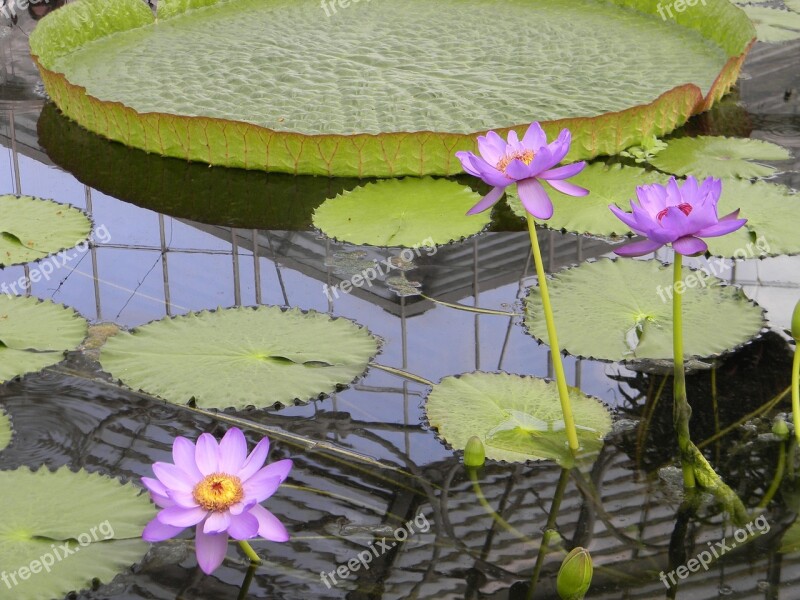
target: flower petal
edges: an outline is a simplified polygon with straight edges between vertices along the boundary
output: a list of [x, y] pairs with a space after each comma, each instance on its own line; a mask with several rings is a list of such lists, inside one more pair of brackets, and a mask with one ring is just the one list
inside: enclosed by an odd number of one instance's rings
[[167, 489], [161, 482], [156, 479], [142, 477], [141, 480], [143, 484], [147, 489], [153, 502], [161, 508], [166, 508], [174, 505], [174, 501], [171, 500], [168, 495], [169, 491]]
[[580, 162], [574, 163], [551, 169], [543, 172], [538, 175], [538, 178], [546, 180], [557, 180], [566, 179], [578, 174], [587, 166], [585, 161]]
[[615, 205], [611, 204], [609, 208], [623, 223], [636, 233], [640, 235], [647, 235], [644, 231], [640, 229], [637, 220], [634, 215], [635, 214], [625, 212]]
[[182, 470], [191, 478], [198, 483], [203, 477], [198, 468], [195, 459], [195, 445], [189, 440], [184, 437], [178, 436], [173, 443], [172, 454], [174, 464]]
[[160, 542], [174, 537], [183, 531], [186, 528], [167, 525], [163, 523], [156, 517], [146, 525], [142, 533], [142, 538], [148, 542]]
[[521, 159], [514, 159], [506, 166], [505, 171], [506, 175], [512, 179], [517, 181], [534, 176], [535, 174], [532, 170], [530, 165], [526, 165]]
[[259, 522], [257, 518], [248, 512], [238, 515], [231, 515], [231, 520], [227, 530], [228, 534], [235, 539], [240, 540], [244, 540], [253, 538], [258, 534], [259, 526]]
[[566, 181], [560, 180], [550, 180], [546, 182], [552, 187], [561, 193], [576, 197], [581, 197], [589, 194], [589, 190]]
[[503, 187], [511, 183], [511, 180], [494, 166], [487, 163], [483, 158], [472, 155], [465, 158], [469, 163], [471, 168], [470, 172], [490, 185]]
[[474, 154], [470, 152], [464, 151], [459, 151], [454, 155], [458, 158], [462, 165], [462, 168], [468, 173], [476, 177], [481, 177], [480, 172], [475, 169], [472, 165], [471, 161]]
[[261, 505], [255, 505], [249, 513], [258, 519], [259, 524], [258, 535], [268, 540], [278, 542], [284, 542], [289, 540], [289, 535], [284, 525], [269, 511]]
[[173, 489], [186, 492], [191, 492], [196, 482], [184, 471], [175, 465], [169, 463], [155, 462], [152, 468], [154, 473], [158, 479], [168, 490]]
[[526, 148], [535, 150], [547, 144], [546, 135], [541, 126], [538, 122], [532, 122], [522, 139], [522, 143]]
[[[292, 459], [284, 459], [266, 466], [245, 482], [243, 482], [243, 489], [248, 500], [256, 497], [258, 502], [262, 502], [277, 489], [276, 485], [273, 489], [271, 479], [278, 478], [278, 486], [287, 478], [289, 473], [293, 466]], [[265, 490], [271, 490], [267, 496], [262, 496], [261, 489]]]
[[220, 442], [219, 447], [220, 460], [219, 463], [219, 470], [223, 473], [234, 474], [238, 473], [247, 457], [247, 442], [245, 437], [241, 430], [235, 427], [228, 430]]
[[564, 129], [559, 134], [558, 138], [547, 146], [548, 149], [553, 161], [553, 165], [560, 163], [568, 153], [571, 145], [571, 133], [568, 129]]
[[747, 219], [722, 219], [717, 223], [700, 230], [694, 234], [698, 237], [715, 237], [722, 236], [737, 230], [746, 224]]
[[195, 525], [204, 519], [208, 513], [204, 508], [198, 507], [189, 509], [178, 506], [172, 506], [164, 509], [158, 513], [157, 518], [164, 524], [183, 528]]
[[268, 455], [270, 446], [270, 441], [268, 437], [264, 437], [257, 444], [246, 460], [237, 474], [241, 481], [245, 481], [262, 468]]
[[685, 236], [672, 242], [673, 249], [680, 254], [689, 256], [698, 255], [705, 252], [708, 248], [706, 243], [702, 240], [696, 237], [690, 236]]
[[487, 142], [500, 153], [503, 154], [506, 149], [506, 143], [500, 135], [492, 130], [487, 132], [486, 137]]
[[193, 493], [191, 493], [175, 490], [169, 490], [168, 495], [173, 504], [177, 505], [184, 508], [194, 508], [200, 506], [195, 499]]
[[553, 213], [553, 206], [546, 191], [539, 181], [534, 178], [529, 178], [518, 182], [517, 187], [520, 199], [526, 211], [535, 217], [541, 219], [549, 219]]
[[478, 146], [480, 154], [487, 163], [496, 165], [504, 155], [505, 147], [503, 146], [499, 148], [486, 137], [480, 135], [477, 139]]
[[197, 466], [201, 473], [205, 476], [215, 473], [219, 471], [219, 448], [216, 440], [210, 433], [203, 433], [198, 439], [195, 452], [195, 458]]
[[209, 514], [207, 518], [202, 524], [204, 533], [210, 534], [219, 533], [226, 531], [231, 521], [231, 517], [228, 511], [214, 511]]
[[472, 215], [485, 211], [496, 203], [502, 196], [505, 190], [503, 187], [495, 187], [465, 214]]
[[630, 243], [614, 250], [615, 254], [626, 257], [633, 257], [642, 256], [653, 252], [664, 245], [649, 239], [639, 241]]
[[228, 536], [226, 533], [212, 534], [204, 534], [202, 525], [198, 525], [196, 529], [196, 553], [198, 564], [204, 573], [210, 574], [221, 565], [227, 553], [228, 541]]

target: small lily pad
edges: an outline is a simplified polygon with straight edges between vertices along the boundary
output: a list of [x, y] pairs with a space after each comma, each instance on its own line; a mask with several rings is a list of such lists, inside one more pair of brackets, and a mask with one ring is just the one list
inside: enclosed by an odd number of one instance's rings
[[39, 600], [64, 596], [71, 592], [91, 587], [94, 579], [107, 583], [116, 575], [140, 560], [149, 547], [141, 538], [142, 529], [156, 513], [149, 499], [139, 488], [101, 475], [83, 471], [73, 472], [64, 467], [55, 472], [42, 468], [35, 472], [24, 468], [11, 471], [0, 471], [0, 508], [4, 516], [0, 522], [0, 563], [7, 578], [2, 585], [13, 588], [9, 596], [17, 600]]
[[324, 202], [315, 212], [312, 219], [314, 225], [329, 237], [352, 244], [391, 247], [413, 247], [441, 245], [479, 233], [490, 223], [490, 211], [467, 217], [466, 212], [481, 199], [480, 195], [463, 185], [449, 180], [428, 178], [407, 178], [377, 181], [344, 193]]
[[4, 450], [10, 444], [12, 437], [12, 429], [10, 419], [3, 409], [0, 408], [0, 451]]
[[286, 310], [273, 306], [260, 306], [256, 308], [241, 307], [199, 312], [153, 322], [128, 332], [122, 332], [111, 338], [101, 350], [100, 361], [104, 369], [133, 389], [139, 389], [177, 404], [184, 404], [193, 399], [199, 407], [236, 408], [269, 406], [277, 403], [292, 404], [295, 400], [307, 401], [332, 392], [363, 374], [369, 362], [379, 352], [379, 342], [369, 331], [348, 320], [313, 311]]
[[740, 217], [748, 219], [744, 227], [728, 235], [706, 239], [710, 251], [713, 255], [740, 259], [800, 253], [800, 196], [785, 186], [760, 181], [724, 180], [722, 184], [722, 193], [718, 206], [718, 212], [721, 216], [740, 208]]
[[[672, 268], [655, 261], [602, 259], [557, 273], [548, 284], [559, 340], [563, 349], [573, 355], [611, 361], [630, 361], [644, 359], [672, 359]], [[686, 358], [715, 356], [740, 346], [759, 334], [764, 325], [763, 311], [746, 298], [739, 288], [724, 285], [722, 281], [701, 271], [684, 270], [683, 314], [684, 350]], [[532, 287], [526, 299], [524, 324], [531, 335], [540, 340], [548, 340], [538, 287]]]
[[0, 195], [0, 268], [39, 260], [84, 241], [89, 237], [92, 227], [91, 221], [83, 211], [71, 206], [28, 196]]
[[[430, 425], [436, 429], [445, 442], [457, 450], [463, 450], [471, 436], [478, 436], [484, 444], [487, 458], [500, 461], [519, 462], [542, 460], [553, 460], [567, 467], [574, 460], [568, 446], [556, 383], [539, 378], [501, 373], [487, 373], [478, 372], [446, 377], [433, 387], [425, 403], [425, 411]], [[585, 395], [575, 388], [570, 388], [569, 393], [582, 453], [596, 453], [602, 445], [604, 436], [611, 430], [612, 423], [609, 411], [600, 401]]]
[[37, 371], [61, 361], [66, 351], [76, 349], [86, 336], [88, 323], [73, 309], [48, 301], [41, 301], [33, 297], [0, 295], [0, 384], [22, 374]]
[[[767, 43], [775, 43], [791, 41], [800, 38], [800, 15], [794, 12], [774, 8], [758, 6], [743, 6], [741, 7], [752, 21], [756, 29], [758, 40]], [[797, 11], [799, 6], [797, 2], [790, 6], [791, 0], [786, 0], [787, 6]]]
[[674, 139], [669, 142], [668, 147], [651, 158], [649, 162], [661, 171], [681, 176], [690, 175], [700, 178], [711, 177], [742, 178], [746, 179], [769, 176], [776, 172], [777, 168], [750, 161], [776, 161], [787, 160], [791, 158], [790, 152], [784, 148], [775, 144], [757, 139], [733, 138], [718, 136], [701, 136]]
[[[615, 204], [625, 210], [630, 210], [629, 200], [636, 198], [636, 186], [654, 183], [665, 184], [669, 178], [662, 173], [645, 171], [644, 169], [616, 164], [593, 163], [587, 166], [581, 173], [570, 179], [572, 183], [590, 190], [589, 195], [582, 197], [569, 196], [548, 187], [547, 191], [554, 205], [554, 215], [548, 220], [536, 222], [547, 227], [574, 233], [609, 237], [625, 235], [632, 232], [608, 209], [608, 204]], [[516, 193], [516, 187], [507, 187], [507, 197], [509, 205], [518, 216], [525, 216], [524, 210]]]

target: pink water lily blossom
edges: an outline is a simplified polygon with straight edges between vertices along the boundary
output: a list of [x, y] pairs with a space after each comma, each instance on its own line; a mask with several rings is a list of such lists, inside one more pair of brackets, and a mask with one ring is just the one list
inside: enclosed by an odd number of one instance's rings
[[717, 206], [722, 190], [721, 180], [708, 177], [700, 185], [694, 177], [689, 176], [681, 187], [673, 176], [667, 185], [650, 184], [637, 187], [638, 202], [630, 201], [632, 212], [628, 213], [613, 205], [609, 206], [613, 213], [635, 233], [648, 239], [631, 243], [614, 251], [621, 256], [640, 256], [650, 253], [667, 244], [671, 244], [675, 252], [689, 256], [704, 253], [708, 248], [706, 242], [700, 238], [721, 236], [732, 232], [743, 226], [747, 220], [738, 218], [738, 209], [720, 218], [717, 214]]
[[196, 526], [196, 552], [198, 564], [206, 574], [212, 573], [223, 561], [226, 554], [229, 536], [237, 540], [247, 540], [257, 536], [278, 542], [286, 542], [290, 537], [283, 524], [268, 510], [259, 504], [270, 497], [287, 477], [293, 461], [286, 459], [264, 466], [269, 450], [269, 438], [263, 438], [248, 456], [247, 439], [238, 428], [230, 428], [219, 443], [212, 435], [205, 433], [200, 436], [196, 445], [184, 437], [177, 437], [173, 444], [172, 454], [174, 463], [157, 462], [152, 466], [156, 479], [143, 477], [142, 482], [149, 491], [152, 499], [162, 510], [144, 529], [142, 536], [145, 541], [158, 542], [174, 537], [188, 527]]
[[571, 145], [571, 132], [566, 129], [562, 130], [556, 140], [548, 144], [545, 133], [538, 122], [533, 122], [520, 141], [516, 132], [511, 130], [506, 141], [494, 131], [489, 131], [486, 136], [478, 136], [479, 157], [472, 152], [462, 151], [455, 153], [465, 171], [493, 186], [492, 190], [466, 214], [474, 214], [487, 210], [501, 198], [507, 186], [516, 183], [519, 197], [526, 211], [538, 219], [549, 219], [553, 213], [553, 205], [542, 182], [565, 194], [573, 196], [586, 196], [589, 191], [565, 180], [581, 172], [586, 165], [582, 162], [556, 167], [568, 153]]

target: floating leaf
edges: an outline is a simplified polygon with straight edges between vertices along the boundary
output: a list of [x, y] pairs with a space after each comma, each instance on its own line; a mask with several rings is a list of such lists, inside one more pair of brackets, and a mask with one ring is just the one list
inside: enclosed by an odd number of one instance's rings
[[4, 450], [9, 444], [12, 438], [12, 429], [10, 420], [5, 411], [0, 408], [0, 451]]
[[76, 349], [86, 336], [88, 323], [74, 310], [49, 301], [41, 301], [33, 297], [0, 295], [0, 383], [29, 372], [34, 372], [61, 361], [66, 351]]
[[73, 246], [87, 239], [92, 229], [91, 220], [80, 210], [71, 206], [28, 196], [0, 195], [0, 267], [31, 262]]
[[772, 175], [777, 169], [773, 167], [749, 161], [778, 161], [791, 159], [791, 155], [788, 150], [775, 144], [757, 139], [733, 138], [718, 136], [681, 137], [670, 141], [668, 147], [648, 161], [655, 167], [665, 172], [681, 176], [692, 175], [698, 178], [713, 177], [732, 177], [745, 178], [766, 177]]
[[400, 180], [381, 180], [342, 194], [323, 203], [313, 214], [313, 224], [329, 237], [352, 244], [397, 247], [417, 247], [444, 244], [476, 234], [487, 226], [491, 217], [489, 211], [468, 217], [466, 213], [482, 197], [464, 185], [447, 180], [427, 178], [419, 179], [407, 178]]
[[141, 559], [149, 547], [140, 537], [145, 525], [156, 513], [147, 495], [140, 494], [140, 488], [100, 475], [80, 471], [75, 473], [63, 467], [54, 473], [43, 467], [34, 472], [24, 468], [11, 471], [0, 471], [0, 508], [4, 517], [0, 521], [0, 565], [8, 579], [4, 579], [3, 588], [10, 585], [14, 600], [40, 600], [64, 596], [70, 592], [91, 587], [94, 578], [107, 583], [116, 575]]
[[[654, 261], [602, 259], [554, 274], [549, 285], [559, 340], [563, 349], [573, 355], [612, 361], [646, 359], [672, 359], [672, 268]], [[749, 301], [738, 288], [723, 285], [721, 280], [702, 272], [684, 269], [683, 317], [684, 351], [687, 358], [715, 356], [743, 344], [758, 335], [764, 324], [762, 310]], [[539, 340], [548, 340], [538, 287], [533, 287], [526, 298], [524, 323], [529, 332]]]
[[800, 253], [800, 196], [784, 186], [760, 181], [754, 183], [738, 180], [724, 180], [722, 193], [718, 206], [718, 214], [724, 215], [741, 208], [740, 217], [749, 219], [744, 227], [728, 235], [706, 239], [710, 252], [714, 255], [740, 259]]
[[784, 0], [784, 2], [787, 8], [791, 11], [798, 13], [800, 13], [800, 0]]
[[193, 398], [201, 408], [224, 407], [268, 406], [277, 403], [291, 404], [295, 400], [306, 401], [334, 391], [340, 386], [348, 384], [364, 372], [369, 361], [379, 350], [378, 341], [365, 329], [348, 320], [313, 311], [285, 310], [272, 306], [261, 306], [257, 308], [236, 308], [199, 312], [153, 322], [129, 332], [121, 332], [107, 342], [99, 355], [103, 368], [132, 388], [142, 390], [174, 403], [183, 404]]
[[[464, 450], [470, 438], [475, 435], [484, 443], [487, 458], [511, 462], [551, 459], [564, 465], [571, 465], [573, 458], [568, 446], [556, 383], [541, 379], [501, 373], [482, 373], [478, 372], [446, 377], [433, 387], [425, 403], [425, 410], [429, 423], [450, 446], [457, 450]], [[568, 388], [582, 452], [589, 453], [598, 451], [612, 424], [609, 412], [601, 402], [583, 394], [577, 388]]]
[[[800, 17], [797, 13], [773, 8], [756, 6], [742, 6], [742, 8], [754, 24], [757, 32], [757, 36], [760, 41], [768, 43], [776, 43], [790, 41], [800, 38]], [[792, 8], [797, 11], [797, 3]]]
[[[589, 196], [573, 197], [554, 190], [545, 184], [548, 193], [554, 205], [554, 214], [550, 220], [536, 222], [553, 229], [559, 229], [575, 233], [610, 237], [631, 233], [628, 229], [608, 208], [609, 204], [615, 204], [625, 210], [630, 210], [629, 200], [636, 198], [636, 186], [651, 183], [667, 183], [668, 177], [658, 172], [648, 172], [643, 169], [616, 164], [610, 166], [603, 163], [595, 163], [587, 166], [581, 173], [570, 179], [571, 182], [590, 190]], [[516, 215], [524, 217], [524, 211], [516, 192], [516, 186], [507, 188], [508, 203]]]
[[[497, 4], [484, 0], [421, 0], [354, 2], [349, 5], [315, 1], [269, 2], [254, 0], [173, 2], [159, 8], [158, 23], [142, 0], [84, 0], [57, 12], [32, 33], [30, 43], [50, 95], [67, 116], [107, 138], [159, 154], [219, 165], [295, 173], [353, 176], [450, 175], [461, 171], [453, 152], [475, 148], [475, 135], [488, 129], [525, 128], [533, 119], [543, 120], [551, 138], [563, 126], [573, 130], [573, 159], [615, 153], [651, 135], [663, 135], [712, 105], [734, 82], [755, 29], [745, 15], [726, 2], [716, 1], [694, 7], [691, 17], [668, 22], [658, 18], [652, 0], [605, 2], [566, 2], [559, 0], [503, 3], [503, 19], [496, 19]], [[465, 69], [465, 58], [473, 55], [475, 31], [495, 42]], [[526, 52], [518, 51], [521, 39], [526, 40]], [[518, 85], [519, 81], [536, 81], [537, 85]]]

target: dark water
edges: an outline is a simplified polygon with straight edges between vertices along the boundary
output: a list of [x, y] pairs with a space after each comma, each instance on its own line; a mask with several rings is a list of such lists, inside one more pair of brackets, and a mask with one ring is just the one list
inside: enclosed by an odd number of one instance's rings
[[[490, 503], [523, 537], [498, 526], [484, 511], [460, 462], [425, 425], [421, 406], [427, 387], [374, 369], [347, 390], [305, 405], [210, 415], [129, 391], [108, 380], [89, 353], [73, 353], [63, 364], [0, 386], [0, 403], [12, 416], [17, 436], [0, 457], [0, 468], [70, 465], [127, 479], [149, 474], [152, 461], [168, 459], [173, 436], [197, 437], [204, 430], [221, 435], [233, 418], [243, 420], [253, 442], [266, 432], [276, 440], [270, 460], [292, 457], [296, 465], [287, 484], [267, 503], [293, 534], [291, 543], [255, 545], [266, 560], [249, 585], [253, 598], [525, 598], [561, 472], [555, 464], [489, 465], [481, 472], [481, 489]], [[385, 341], [378, 361], [436, 381], [447, 375], [478, 370], [549, 376], [547, 349], [532, 342], [515, 318], [456, 311], [419, 298], [399, 298], [384, 282], [329, 302], [322, 288], [349, 276], [336, 273], [362, 249], [368, 258], [387, 258], [391, 252], [332, 243], [308, 229], [311, 212], [323, 199], [359, 183], [226, 170], [156, 157], [104, 141], [80, 129], [30, 92], [35, 80], [17, 46], [2, 41], [15, 70], [0, 87], [0, 192], [36, 195], [83, 207], [109, 235], [30, 290], [32, 295], [71, 305], [93, 323], [110, 322], [127, 327], [194, 310], [240, 305], [275, 304], [325, 311], [357, 320]], [[710, 501], [691, 515], [684, 514], [676, 473], [661, 468], [674, 463], [670, 379], [596, 361], [566, 358], [567, 379], [617, 409], [618, 423], [590, 472], [563, 479], [563, 501], [554, 525], [567, 546], [589, 546], [596, 564], [591, 598], [657, 598], [667, 594], [658, 577], [735, 530]], [[723, 274], [767, 309], [771, 330], [709, 370], [688, 376], [694, 440], [701, 442], [732, 426], [788, 388], [791, 356], [784, 331], [800, 291], [800, 268], [796, 257], [741, 262]], [[411, 275], [431, 297], [453, 302], [512, 311], [534, 278], [528, 259], [529, 242], [512, 215], [500, 213], [487, 233], [420, 259]], [[737, 94], [713, 112], [693, 120], [682, 133], [750, 136], [775, 141], [800, 153], [800, 43], [776, 47], [758, 46], [749, 59]], [[795, 519], [797, 482], [788, 475], [766, 514], [769, 531], [680, 583], [677, 598], [796, 598], [800, 568], [794, 555], [777, 554], [782, 534]], [[243, 556], [231, 549], [224, 565], [210, 577], [197, 570], [191, 540], [156, 545], [138, 566], [79, 598], [235, 599], [248, 570]], [[787, 396], [778, 405], [705, 446], [706, 455], [749, 508], [757, 505], [773, 479], [779, 444], [766, 435], [774, 414], [790, 410]], [[329, 589], [319, 577], [416, 516], [415, 533], [346, 581]], [[605, 242], [541, 231], [548, 268], [553, 271], [610, 252]], [[544, 559], [535, 598], [555, 598], [555, 575], [562, 555], [554, 552]], [[26, 273], [22, 266], [0, 270], [0, 282], [12, 282]], [[798, 173], [788, 173], [777, 180], [800, 188]]]

